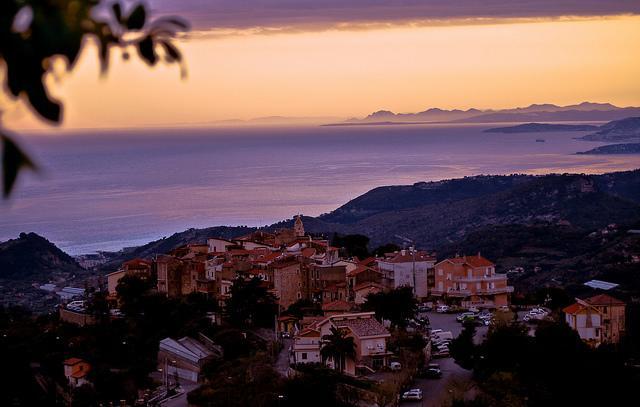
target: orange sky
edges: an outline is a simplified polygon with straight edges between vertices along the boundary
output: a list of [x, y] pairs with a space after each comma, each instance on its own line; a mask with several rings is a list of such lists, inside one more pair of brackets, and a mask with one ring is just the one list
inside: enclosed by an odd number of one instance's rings
[[[88, 47], [74, 72], [68, 75], [60, 68], [58, 78], [50, 78], [51, 92], [65, 102], [64, 128], [151, 126], [206, 123], [219, 120], [277, 115], [292, 116], [362, 116], [379, 109], [410, 113], [431, 107], [452, 108], [504, 108], [539, 103], [571, 104], [588, 101], [640, 106], [640, 17], [621, 16], [604, 18], [547, 20], [465, 25], [459, 22], [435, 25], [400, 25], [342, 30], [327, 30], [263, 35], [248, 32], [222, 36], [197, 32], [181, 43], [188, 65], [189, 77], [181, 81], [177, 67], [147, 68], [139, 61], [123, 63], [115, 54], [112, 68], [106, 78], [100, 78], [94, 48]], [[11, 128], [22, 129], [38, 126], [31, 114], [18, 104], [3, 101], [4, 124]]]

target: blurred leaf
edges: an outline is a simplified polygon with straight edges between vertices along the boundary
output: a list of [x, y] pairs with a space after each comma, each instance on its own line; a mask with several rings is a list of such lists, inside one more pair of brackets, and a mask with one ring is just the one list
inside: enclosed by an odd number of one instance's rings
[[173, 25], [183, 30], [188, 30], [189, 28], [189, 23], [185, 20], [178, 17], [172, 16], [168, 17], [163, 17], [157, 18], [154, 22], [155, 24], [162, 25], [168, 24], [169, 25]]
[[10, 138], [5, 135], [0, 135], [2, 140], [3, 148], [2, 162], [3, 170], [3, 193], [5, 198], [9, 196], [12, 190], [18, 175], [19, 171], [25, 168], [36, 169], [36, 167], [31, 160]]
[[140, 3], [133, 11], [130, 15], [127, 20], [127, 28], [131, 30], [139, 30], [143, 28], [145, 24], [146, 18], [146, 11], [145, 7]]
[[112, 9], [116, 18], [118, 22], [122, 22], [122, 9], [120, 4], [116, 2], [112, 5]]
[[43, 83], [34, 81], [26, 90], [29, 102], [37, 113], [44, 118], [53, 122], [59, 122], [61, 118], [61, 105], [55, 101], [51, 100], [47, 94]]
[[169, 62], [173, 62], [176, 61], [180, 62], [182, 60], [182, 56], [180, 52], [174, 45], [167, 41], [162, 40], [164, 41], [160, 41], [160, 43], [164, 49], [168, 57]]
[[154, 48], [154, 44], [153, 40], [150, 36], [146, 36], [143, 40], [138, 43], [138, 51], [142, 59], [143, 59], [150, 65], [154, 65], [157, 61], [157, 56]]

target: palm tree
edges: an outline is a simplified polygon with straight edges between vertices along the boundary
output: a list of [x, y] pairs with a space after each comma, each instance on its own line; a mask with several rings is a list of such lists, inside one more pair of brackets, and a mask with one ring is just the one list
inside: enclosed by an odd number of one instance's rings
[[323, 344], [320, 353], [324, 364], [329, 359], [334, 360], [334, 367], [342, 373], [346, 366], [346, 358], [349, 357], [354, 358], [356, 354], [356, 350], [354, 340], [352, 337], [347, 337], [344, 331], [334, 327], [331, 327], [331, 334], [325, 335], [323, 337]]

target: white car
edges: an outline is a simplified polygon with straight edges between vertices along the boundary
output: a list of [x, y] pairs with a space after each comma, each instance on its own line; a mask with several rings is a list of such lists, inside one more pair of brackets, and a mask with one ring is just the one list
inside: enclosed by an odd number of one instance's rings
[[449, 310], [449, 306], [445, 305], [440, 305], [436, 308], [436, 312], [439, 313], [444, 313], [448, 311]]
[[402, 394], [402, 400], [409, 401], [421, 401], [423, 398], [422, 390], [418, 389], [410, 389], [412, 390], [407, 391]]
[[400, 371], [402, 368], [402, 366], [400, 362], [391, 362], [389, 365], [390, 369], [393, 371]]

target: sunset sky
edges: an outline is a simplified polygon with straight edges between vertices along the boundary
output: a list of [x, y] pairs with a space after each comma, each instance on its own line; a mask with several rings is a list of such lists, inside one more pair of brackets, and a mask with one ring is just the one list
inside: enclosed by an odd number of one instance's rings
[[[150, 69], [137, 60], [124, 62], [115, 54], [109, 75], [100, 79], [95, 50], [90, 45], [72, 74], [59, 69], [49, 78], [51, 93], [65, 102], [64, 128], [197, 125], [228, 119], [246, 119], [271, 115], [352, 117], [365, 115], [380, 109], [411, 113], [431, 107], [452, 108], [503, 108], [539, 103], [573, 104], [584, 101], [609, 102], [623, 106], [640, 105], [640, 1], [542, 0], [464, 1], [264, 0], [172, 0], [157, 0], [149, 2], [157, 14], [180, 14], [192, 22], [193, 30], [180, 44], [188, 65], [188, 77], [182, 81], [175, 65]], [[39, 126], [21, 104], [4, 101], [5, 111], [4, 123], [10, 128], [23, 129]]]

